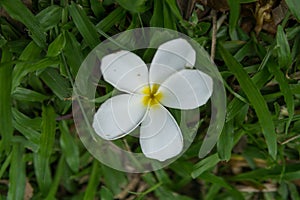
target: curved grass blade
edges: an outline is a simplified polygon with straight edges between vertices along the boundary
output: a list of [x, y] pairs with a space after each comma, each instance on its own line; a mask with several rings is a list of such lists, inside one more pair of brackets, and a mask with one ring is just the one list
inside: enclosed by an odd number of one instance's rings
[[245, 70], [244, 70], [242, 65], [236, 61], [236, 60], [222, 45], [218, 45], [219, 52], [228, 68], [234, 73], [240, 85], [244, 92], [247, 96], [250, 102], [254, 108], [258, 117], [261, 127], [263, 133], [266, 140], [266, 145], [267, 143], [269, 153], [273, 159], [276, 159], [277, 151], [277, 142], [276, 138], [277, 138], [274, 125], [271, 114], [264, 99], [259, 90], [250, 78]]

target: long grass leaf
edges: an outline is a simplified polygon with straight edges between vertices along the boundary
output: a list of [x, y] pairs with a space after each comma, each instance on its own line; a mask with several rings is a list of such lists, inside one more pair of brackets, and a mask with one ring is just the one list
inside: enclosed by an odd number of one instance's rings
[[291, 66], [292, 60], [290, 48], [286, 35], [284, 32], [283, 28], [280, 24], [277, 29], [277, 34], [276, 36], [278, 52], [278, 59], [280, 68], [287, 68]]
[[63, 49], [63, 53], [65, 57], [67, 63], [70, 68], [71, 74], [75, 77], [76, 77], [78, 70], [80, 66], [84, 59], [80, 44], [76, 39], [76, 38], [73, 34], [69, 32], [65, 32], [65, 36], [66, 42], [65, 48]]
[[50, 167], [50, 157], [53, 151], [53, 147], [55, 139], [55, 133], [56, 125], [55, 118], [56, 116], [54, 110], [51, 106], [43, 106], [42, 113], [42, 131], [40, 141], [40, 146], [38, 154], [35, 154], [34, 158], [34, 162], [35, 170], [37, 181], [38, 183], [43, 196], [47, 196], [49, 190], [51, 185], [52, 180], [51, 176]]
[[229, 34], [232, 40], [237, 40], [238, 38], [236, 27], [237, 27], [240, 11], [240, 0], [228, 0], [228, 3], [230, 8], [229, 25]]
[[[12, 104], [11, 98], [12, 76], [12, 65], [6, 65], [0, 67], [0, 120], [0, 127], [1, 139], [2, 139], [0, 147], [0, 153], [3, 149], [4, 150], [8, 151], [10, 146], [10, 141], [13, 134], [12, 116], [12, 112], [11, 108]], [[2, 54], [1, 63], [10, 61], [12, 58], [12, 56], [8, 49], [9, 48], [3, 48]]]
[[48, 200], [52, 200], [55, 199], [55, 194], [56, 194], [59, 187], [60, 180], [62, 176], [64, 171], [65, 165], [64, 159], [65, 159], [63, 155], [59, 158], [58, 164], [55, 171], [56, 171], [54, 179], [48, 194], [46, 198], [44, 199]]
[[26, 179], [25, 170], [25, 163], [23, 158], [24, 154], [24, 149], [23, 145], [19, 143], [15, 143], [13, 147], [12, 157], [11, 161], [9, 174], [10, 180], [8, 195], [8, 199], [22, 199], [24, 198], [25, 186], [25, 177]]
[[289, 117], [289, 119], [286, 125], [285, 133], [287, 134], [288, 129], [290, 125], [294, 115], [294, 108], [295, 104], [294, 101], [293, 94], [286, 78], [283, 73], [280, 69], [275, 63], [271, 61], [271, 62], [268, 66], [269, 70], [274, 76], [277, 81], [278, 81], [280, 89], [284, 97], [284, 99], [286, 103], [287, 108]]
[[79, 150], [77, 145], [74, 139], [75, 138], [71, 136], [69, 129], [66, 122], [65, 121], [61, 121], [63, 122], [59, 123], [59, 127], [61, 134], [60, 139], [60, 143], [62, 150], [62, 151], [65, 156], [66, 162], [73, 172], [78, 172], [79, 168]]
[[22, 113], [18, 110], [14, 108], [12, 109], [13, 117], [14, 121], [13, 124], [16, 130], [17, 130], [24, 135], [27, 139], [36, 144], [39, 145], [40, 141], [40, 132], [41, 128], [40, 125], [42, 121], [40, 117], [39, 117], [32, 119]]
[[94, 199], [95, 197], [95, 193], [96, 193], [99, 182], [100, 176], [100, 169], [99, 164], [97, 160], [94, 160], [93, 163], [91, 170], [91, 172], [87, 188], [86, 189], [85, 194], [83, 199], [86, 200]]
[[250, 78], [246, 72], [241, 64], [237, 62], [235, 58], [221, 45], [218, 45], [219, 51], [227, 66], [235, 75], [240, 85], [244, 92], [247, 96], [250, 102], [254, 108], [258, 117], [268, 148], [269, 152], [273, 159], [276, 159], [277, 151], [277, 138], [273, 121], [271, 120], [272, 118], [270, 111], [269, 111], [266, 103], [261, 94], [259, 90]]
[[155, 0], [153, 1], [154, 7], [153, 14], [150, 21], [150, 26], [155, 27], [163, 27], [164, 23], [165, 22], [161, 19], [164, 18], [163, 11], [163, 4], [164, 2], [160, 0]]
[[17, 87], [12, 94], [12, 97], [17, 100], [21, 101], [38, 102], [42, 102], [47, 99], [49, 99], [49, 97], [33, 90], [27, 89], [28, 88]]
[[98, 45], [100, 41], [99, 36], [95, 27], [89, 19], [85, 13], [82, 8], [79, 7], [79, 6], [72, 2], [69, 8], [70, 15], [71, 15], [76, 26], [84, 39], [91, 49], [97, 46]]
[[221, 160], [223, 160], [228, 161], [231, 157], [231, 152], [234, 145], [234, 141], [233, 143], [234, 137], [234, 132], [233, 121], [229, 121], [224, 125], [223, 130], [218, 141], [217, 145], [218, 149], [218, 153]]

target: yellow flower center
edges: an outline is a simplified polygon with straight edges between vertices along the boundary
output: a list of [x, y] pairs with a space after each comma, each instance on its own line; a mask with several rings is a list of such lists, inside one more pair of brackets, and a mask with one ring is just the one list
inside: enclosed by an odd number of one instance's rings
[[145, 95], [142, 100], [143, 104], [146, 106], [152, 106], [158, 104], [159, 102], [162, 98], [162, 93], [160, 92], [158, 92], [159, 86], [158, 84], [153, 84], [151, 89], [149, 86], [144, 87], [142, 91]]

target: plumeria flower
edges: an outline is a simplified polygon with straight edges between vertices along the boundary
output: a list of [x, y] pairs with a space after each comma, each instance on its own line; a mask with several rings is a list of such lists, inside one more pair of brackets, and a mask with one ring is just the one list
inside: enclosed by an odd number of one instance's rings
[[131, 52], [123, 50], [117, 52], [103, 57], [101, 64], [101, 69], [104, 79], [120, 91], [125, 92], [109, 99], [102, 104], [95, 114], [92, 126], [97, 134], [105, 140], [114, 140], [126, 136], [140, 125], [140, 143], [143, 154], [147, 157], [161, 161], [164, 161], [177, 155], [182, 151], [184, 146], [182, 133], [176, 121], [166, 107], [180, 109], [184, 110], [196, 108], [206, 103], [210, 97], [212, 93], [213, 82], [211, 77], [204, 73], [196, 69], [192, 69], [196, 60], [196, 52], [186, 40], [180, 38], [163, 43], [158, 49], [148, 70], [147, 66], [140, 57]]

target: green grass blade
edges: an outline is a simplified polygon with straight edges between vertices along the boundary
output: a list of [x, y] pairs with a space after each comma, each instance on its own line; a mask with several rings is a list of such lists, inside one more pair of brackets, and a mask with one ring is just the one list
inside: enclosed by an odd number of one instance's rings
[[300, 20], [300, 9], [299, 11], [300, 5], [300, 1], [298, 0], [287, 0], [285, 1], [289, 8], [291, 12], [296, 18], [299, 22]]
[[12, 91], [21, 83], [22, 77], [23, 77], [27, 74], [28, 74], [27, 70], [30, 65], [29, 61], [35, 62], [40, 56], [42, 49], [35, 44], [34, 42], [30, 42], [25, 48], [22, 52], [20, 56], [19, 55], [19, 60], [24, 62], [17, 63], [14, 68], [13, 72], [13, 76]]
[[174, 15], [178, 20], [182, 20], [182, 17], [180, 11], [178, 7], [177, 2], [176, 0], [166, 0], [166, 2], [170, 9]]
[[97, 32], [96, 28], [91, 22], [83, 10], [79, 6], [72, 2], [69, 8], [70, 15], [71, 15], [76, 26], [84, 39], [91, 49], [97, 46], [99, 43], [100, 42], [98, 33]]
[[36, 18], [39, 22], [45, 31], [47, 31], [54, 27], [58, 25], [61, 19], [62, 15], [62, 8], [56, 5], [53, 5], [46, 8], [40, 12], [35, 16]]
[[17, 87], [12, 94], [12, 97], [17, 100], [21, 101], [38, 102], [43, 102], [45, 100], [49, 99], [49, 97], [33, 90], [27, 89], [28, 88]]
[[39, 117], [31, 118], [29, 117], [19, 111], [18, 109], [14, 108], [12, 110], [13, 116], [15, 121], [31, 128], [35, 130], [40, 132], [42, 127], [41, 128], [42, 118], [38, 116]]
[[104, 102], [108, 99], [111, 98], [113, 91], [110, 92], [102, 96], [98, 97], [93, 100], [93, 102], [98, 103], [99, 103], [99, 104]]
[[63, 33], [61, 33], [61, 34], [57, 36], [55, 40], [49, 45], [48, 49], [47, 56], [52, 57], [58, 56], [62, 51], [64, 48], [66, 44], [66, 40]]
[[16, 109], [15, 108], [12, 110], [14, 122], [13, 124], [16, 130], [17, 130], [25, 136], [25, 138], [38, 145], [40, 144], [40, 130], [41, 118], [38, 118], [32, 119], [28, 117]]
[[207, 157], [196, 164], [194, 165], [194, 169], [191, 175], [194, 178], [196, 178], [208, 170], [214, 167], [220, 160], [218, 156], [218, 154], [214, 154], [208, 157]]
[[2, 162], [2, 164], [0, 168], [0, 179], [2, 178], [4, 173], [6, 173], [6, 171], [8, 168], [8, 167], [10, 164], [12, 156], [12, 152], [10, 152], [7, 157], [6, 157], [4, 162]]
[[36, 144], [30, 140], [27, 140], [25, 137], [17, 135], [15, 136], [13, 136], [12, 141], [12, 143], [18, 143], [22, 145], [27, 149], [28, 149], [33, 152], [35, 153], [38, 152], [39, 148], [39, 145]]
[[26, 179], [25, 170], [25, 163], [23, 158], [24, 154], [24, 148], [22, 144], [16, 143], [13, 147], [11, 162], [10, 167], [9, 175], [10, 179], [8, 195], [8, 199], [22, 199], [24, 198], [25, 186], [25, 177]]
[[218, 193], [220, 193], [221, 188], [220, 186], [216, 184], [212, 184], [208, 190], [207, 194], [205, 195], [205, 199], [208, 200], [214, 200], [218, 197], [216, 197]]
[[246, 104], [237, 98], [235, 98], [228, 104], [227, 109], [226, 122], [228, 122], [232, 120], [237, 116], [240, 111], [244, 109], [248, 109], [248, 104]]
[[163, 13], [163, 6], [164, 2], [160, 0], [155, 0], [153, 1], [154, 7], [153, 6], [154, 11], [153, 9], [153, 14], [150, 21], [150, 26], [153, 27], [163, 27], [164, 25], [164, 21], [161, 19], [164, 18]]
[[126, 16], [126, 11], [121, 7], [119, 7], [117, 8], [111, 12], [103, 19], [96, 25], [96, 28], [101, 35], [101, 32], [105, 32], [109, 31], [112, 27], [120, 21]]
[[176, 30], [176, 21], [174, 17], [171, 13], [172, 13], [170, 8], [166, 1], [163, 1], [163, 16], [164, 24], [164, 28], [168, 28], [172, 30]]
[[69, 79], [64, 78], [61, 74], [59, 74], [58, 70], [57, 70], [53, 68], [47, 68], [40, 76], [41, 78], [45, 83], [53, 92], [54, 94], [62, 100], [63, 100], [66, 98], [72, 97], [71, 96], [71, 86], [68, 80]]
[[[127, 183], [127, 178], [125, 174], [126, 173], [123, 173], [114, 169], [110, 168], [105, 165], [101, 165], [101, 171], [105, 180], [106, 184], [106, 185], [113, 193], [115, 195], [119, 194], [122, 190], [121, 191], [121, 187], [126, 185]], [[119, 185], [119, 187], [115, 187], [115, 185]]]
[[241, 64], [237, 62], [233, 56], [221, 45], [218, 45], [219, 49], [219, 53], [220, 53], [227, 66], [235, 75], [240, 85], [244, 92], [247, 96], [250, 102], [254, 108], [258, 117], [268, 148], [269, 153], [273, 159], [276, 159], [277, 151], [277, 138], [273, 121], [271, 120], [272, 118], [271, 114], [264, 99], [259, 90], [250, 78], [246, 72]]
[[99, 199], [112, 200], [114, 199], [114, 197], [112, 193], [109, 189], [104, 186], [102, 186], [100, 192], [100, 196], [101, 198]]
[[63, 121], [59, 123], [59, 128], [61, 133], [60, 140], [60, 145], [62, 149], [62, 151], [65, 156], [66, 162], [73, 172], [77, 173], [79, 170], [79, 150], [77, 145], [74, 139], [71, 135], [68, 127], [66, 122], [64, 121]]
[[4, 0], [0, 2], [1, 4], [11, 17], [16, 20], [21, 22], [22, 23], [29, 29], [31, 37], [38, 46], [44, 48], [46, 47], [46, 35], [43, 31], [43, 29], [38, 21], [28, 8], [19, 0], [13, 0], [15, 1], [8, 0]]
[[160, 186], [161, 188], [162, 183], [158, 182], [160, 183], [158, 183], [152, 186], [141, 194], [137, 199], [138, 200], [143, 200], [146, 195], [154, 191], [156, 191]]
[[49, 192], [46, 198], [44, 199], [48, 200], [52, 200], [55, 199], [55, 196], [57, 192], [60, 182], [60, 180], [62, 176], [64, 171], [65, 165], [64, 159], [65, 159], [63, 155], [59, 158], [58, 164], [55, 170], [56, 171], [54, 179]]
[[238, 40], [238, 37], [236, 28], [238, 24], [238, 22], [240, 11], [240, 1], [238, 0], [228, 0], [228, 3], [230, 8], [229, 25], [229, 33], [231, 40]]
[[50, 157], [52, 153], [55, 139], [56, 123], [55, 119], [56, 115], [53, 108], [49, 106], [43, 106], [42, 111], [42, 131], [40, 141], [40, 148], [38, 154], [35, 154], [34, 158], [34, 162], [37, 181], [38, 183], [43, 196], [47, 196], [51, 185], [52, 180], [51, 175], [50, 168], [49, 163], [50, 165]]
[[78, 70], [80, 66], [84, 59], [83, 53], [82, 53], [80, 44], [76, 39], [76, 38], [73, 34], [69, 32], [65, 32], [66, 45], [63, 51], [64, 56], [67, 63], [70, 68], [71, 74], [75, 77], [76, 77]]
[[278, 52], [277, 50], [278, 55], [278, 59], [280, 68], [287, 68], [291, 66], [292, 60], [290, 48], [286, 35], [284, 32], [283, 28], [280, 24], [277, 29], [277, 33], [276, 37], [277, 43]]
[[117, 3], [125, 9], [130, 11], [134, 13], [138, 13], [143, 12], [148, 8], [145, 6], [146, 0], [115, 0]]
[[100, 17], [104, 15], [105, 11], [104, 7], [103, 6], [103, 2], [99, 2], [98, 0], [90, 0], [91, 8], [91, 9], [95, 15], [96, 17]]
[[218, 149], [218, 153], [221, 160], [229, 161], [231, 157], [231, 151], [234, 145], [234, 141], [233, 143], [234, 137], [234, 130], [233, 121], [229, 121], [231, 122], [228, 122], [224, 125], [223, 130], [218, 141], [217, 145]]
[[232, 186], [225, 181], [224, 178], [220, 177], [217, 176], [213, 174], [208, 172], [205, 172], [201, 174], [199, 178], [202, 180], [203, 180], [213, 183], [230, 190], [231, 188], [232, 190]]
[[91, 170], [91, 172], [87, 188], [86, 189], [85, 194], [83, 199], [86, 200], [94, 199], [95, 198], [95, 194], [97, 190], [99, 184], [100, 174], [100, 169], [99, 164], [97, 160], [94, 160], [93, 163]]
[[14, 89], [18, 86], [19, 86], [22, 81], [23, 78], [30, 73], [36, 71], [40, 69], [44, 69], [51, 66], [57, 66], [60, 62], [57, 57], [53, 58], [45, 58], [35, 62], [30, 63], [26, 63], [22, 64], [19, 68], [15, 68], [13, 74], [13, 89]]
[[76, 77], [78, 70], [80, 66], [84, 59], [84, 56], [83, 56], [80, 44], [76, 39], [76, 38], [72, 33], [66, 32], [65, 33], [66, 45], [64, 49], [63, 48], [63, 53], [65, 57], [66, 62], [67, 62], [71, 72], [74, 77]]
[[276, 63], [272, 62], [268, 65], [269, 70], [274, 76], [277, 81], [278, 81], [280, 89], [284, 97], [284, 99], [286, 103], [287, 108], [289, 117], [289, 119], [286, 125], [285, 132], [287, 135], [288, 130], [294, 115], [294, 109], [295, 105], [294, 101], [293, 94], [286, 78], [283, 73], [280, 69], [279, 66], [276, 65]]
[[[12, 137], [13, 133], [12, 116], [12, 112], [11, 108], [12, 104], [11, 98], [12, 76], [12, 65], [6, 65], [0, 67], [0, 120], [0, 130], [1, 136], [0, 155], [3, 150], [4, 150], [8, 151], [10, 146], [10, 141]], [[2, 53], [1, 63], [7, 62], [11, 60], [12, 56], [7, 48], [3, 48]]]

